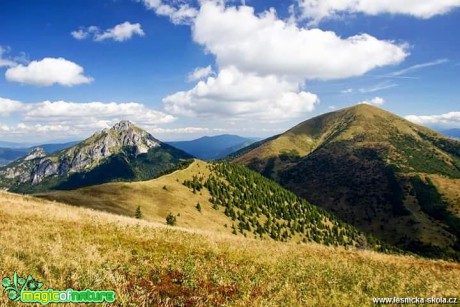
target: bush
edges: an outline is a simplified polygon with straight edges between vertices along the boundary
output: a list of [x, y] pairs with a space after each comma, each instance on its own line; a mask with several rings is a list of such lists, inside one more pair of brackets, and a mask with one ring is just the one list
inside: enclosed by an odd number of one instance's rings
[[171, 213], [170, 212], [166, 218], [166, 221], [167, 225], [174, 226], [176, 225], [176, 217]]

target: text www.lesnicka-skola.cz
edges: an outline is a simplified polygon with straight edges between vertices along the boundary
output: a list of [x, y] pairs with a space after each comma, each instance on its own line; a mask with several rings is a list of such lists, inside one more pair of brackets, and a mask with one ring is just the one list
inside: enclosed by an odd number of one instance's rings
[[381, 297], [377, 298], [372, 298], [374, 304], [458, 304], [458, 298], [434, 297], [424, 298], [418, 297]]

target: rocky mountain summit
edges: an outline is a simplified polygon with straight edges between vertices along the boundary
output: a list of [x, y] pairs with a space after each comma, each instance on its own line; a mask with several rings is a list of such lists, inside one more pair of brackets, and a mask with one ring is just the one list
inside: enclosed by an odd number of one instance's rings
[[[162, 143], [146, 131], [136, 126], [129, 121], [124, 120], [111, 127], [95, 133], [89, 138], [74, 146], [51, 155], [46, 155], [43, 149], [36, 148], [25, 157], [14, 162], [0, 169], [0, 184], [7, 187], [27, 184], [36, 185], [41, 183], [48, 178], [64, 177], [78, 173], [86, 173], [91, 171], [105, 163], [111, 158], [118, 157], [119, 162], [123, 161], [129, 164], [129, 160], [134, 160], [141, 155], [146, 155], [153, 149], [162, 149], [169, 150], [173, 147]], [[181, 152], [177, 154], [182, 158], [186, 158], [190, 156]]]
[[24, 159], [25, 161], [32, 160], [37, 158], [41, 158], [47, 155], [43, 148], [39, 147], [35, 147], [37, 148], [33, 148]]

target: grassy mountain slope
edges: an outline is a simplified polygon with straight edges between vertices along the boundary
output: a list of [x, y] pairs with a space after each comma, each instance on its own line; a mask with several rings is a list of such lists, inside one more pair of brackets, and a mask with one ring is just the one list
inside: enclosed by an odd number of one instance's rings
[[284, 241], [307, 242], [313, 241], [329, 245], [337, 245], [388, 251], [395, 251], [395, 249], [371, 237], [367, 237], [353, 227], [349, 226], [328, 213], [302, 200], [273, 182], [242, 166], [226, 163], [206, 163], [196, 159], [189, 167], [150, 181], [126, 183], [114, 183], [88, 187], [71, 191], [55, 191], [36, 195], [43, 198], [134, 217], [135, 209], [140, 206], [145, 219], [154, 222], [164, 222], [168, 214], [174, 214], [179, 226], [243, 235], [248, 237]]
[[[353, 251], [310, 243], [304, 245], [253, 240], [240, 237], [205, 233], [175, 228], [96, 211], [36, 199], [32, 197], [0, 192], [0, 276], [10, 276], [16, 270], [20, 276], [32, 274], [35, 279], [44, 282], [44, 288], [63, 289], [112, 289], [116, 291], [116, 304], [126, 306], [130, 304], [138, 306], [171, 305], [298, 306], [322, 306], [326, 305], [355, 306], [371, 305], [373, 297], [458, 297], [460, 285], [460, 265], [442, 261], [431, 261], [405, 256], [386, 255], [367, 251]], [[11, 304], [2, 292], [0, 305]]]
[[[224, 215], [222, 211], [213, 209], [209, 201], [210, 195], [207, 189], [194, 194], [182, 183], [196, 175], [209, 175], [205, 162], [195, 160], [187, 169], [174, 172], [149, 181], [128, 182], [110, 183], [66, 191], [53, 191], [36, 195], [42, 198], [59, 201], [77, 206], [90, 208], [127, 216], [134, 217], [136, 209], [140, 205], [142, 214], [144, 220], [151, 222], [164, 223], [167, 215], [171, 213], [176, 216], [177, 226], [231, 234], [230, 228], [223, 227], [226, 224], [231, 226], [232, 220]], [[201, 207], [201, 213], [196, 208], [197, 202]]]
[[[460, 258], [460, 234], [454, 208], [458, 207], [455, 196], [444, 190], [443, 185], [459, 190], [458, 179], [460, 175], [460, 142], [446, 138], [426, 128], [414, 124], [381, 109], [367, 105], [358, 105], [353, 107], [322, 115], [302, 123], [282, 134], [249, 151], [245, 150], [235, 156], [234, 161], [246, 165], [268, 177], [273, 179], [297, 194], [337, 215], [341, 218], [363, 230], [407, 249], [425, 254]], [[424, 208], [420, 195], [416, 195], [413, 178], [422, 176], [423, 181], [429, 180], [439, 195], [451, 195], [441, 199], [447, 208], [448, 216], [442, 218], [434, 216]], [[443, 178], [444, 185], [430, 179], [432, 177]]]

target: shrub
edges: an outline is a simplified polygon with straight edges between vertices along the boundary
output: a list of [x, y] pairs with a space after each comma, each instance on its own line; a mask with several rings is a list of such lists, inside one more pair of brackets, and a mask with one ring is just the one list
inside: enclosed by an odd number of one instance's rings
[[176, 217], [171, 213], [170, 212], [166, 218], [166, 221], [167, 225], [174, 226], [176, 225]]

